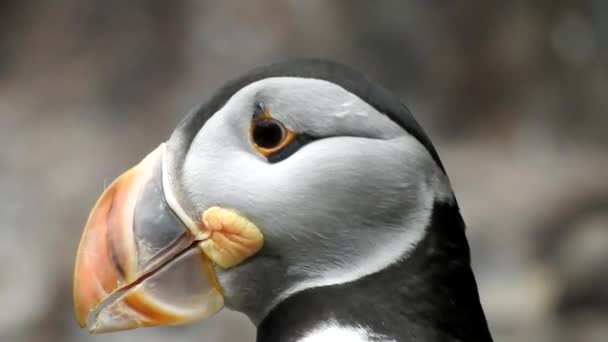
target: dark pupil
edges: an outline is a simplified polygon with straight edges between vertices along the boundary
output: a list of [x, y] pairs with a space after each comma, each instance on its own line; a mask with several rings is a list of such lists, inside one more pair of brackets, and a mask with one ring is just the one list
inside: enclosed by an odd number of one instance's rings
[[264, 120], [256, 123], [253, 132], [253, 140], [259, 147], [264, 148], [271, 148], [275, 147], [280, 144], [283, 139], [283, 129], [280, 124], [272, 120]]

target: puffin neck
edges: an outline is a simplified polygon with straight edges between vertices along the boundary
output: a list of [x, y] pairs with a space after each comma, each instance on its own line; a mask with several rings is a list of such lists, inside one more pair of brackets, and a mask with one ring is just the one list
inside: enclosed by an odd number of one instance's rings
[[492, 341], [480, 302], [475, 279], [471, 270], [469, 248], [465, 235], [464, 223], [456, 205], [435, 202], [432, 218], [425, 237], [407, 257], [378, 272], [349, 283], [313, 288], [296, 293], [279, 303], [258, 326], [257, 342], [297, 341], [314, 329], [333, 321], [341, 326], [362, 328], [375, 336], [381, 336], [376, 340], [401, 341]]

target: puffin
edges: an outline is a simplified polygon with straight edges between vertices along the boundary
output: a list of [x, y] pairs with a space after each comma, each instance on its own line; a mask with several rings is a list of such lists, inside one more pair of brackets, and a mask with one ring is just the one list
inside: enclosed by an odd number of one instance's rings
[[244, 313], [257, 328], [257, 342], [381, 341], [492, 341], [473, 273], [464, 222], [445, 169], [431, 141], [399, 98], [351, 67], [323, 59], [301, 59], [262, 66], [226, 83], [209, 99], [186, 114], [168, 139], [107, 187], [89, 214], [77, 252], [74, 275], [74, 301], [76, 320], [92, 334], [160, 325], [176, 325], [208, 318], [224, 308]]

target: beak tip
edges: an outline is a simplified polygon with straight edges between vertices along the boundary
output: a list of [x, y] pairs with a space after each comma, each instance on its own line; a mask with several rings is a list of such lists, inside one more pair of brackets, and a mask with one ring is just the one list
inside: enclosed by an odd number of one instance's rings
[[78, 303], [75, 303], [74, 312], [75, 319], [81, 328], [83, 328], [87, 327], [87, 318], [88, 314], [78, 306]]

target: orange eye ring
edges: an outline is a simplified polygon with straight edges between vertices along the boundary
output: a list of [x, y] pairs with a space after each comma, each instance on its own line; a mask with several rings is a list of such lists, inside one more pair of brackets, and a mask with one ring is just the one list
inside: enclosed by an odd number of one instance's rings
[[250, 138], [256, 150], [266, 157], [268, 157], [282, 150], [286, 146], [293, 142], [297, 135], [288, 129], [280, 122], [272, 118], [268, 115], [266, 115], [261, 118], [254, 120], [252, 123], [250, 131]]

